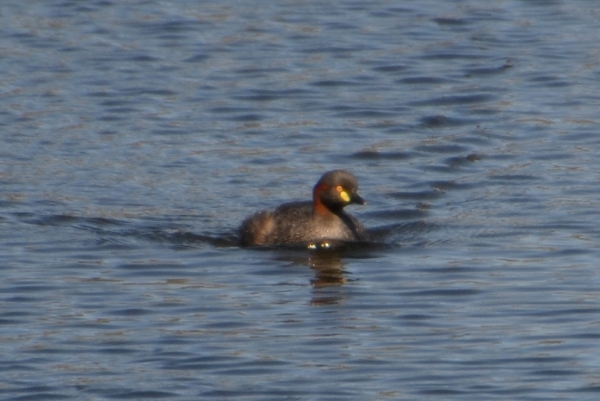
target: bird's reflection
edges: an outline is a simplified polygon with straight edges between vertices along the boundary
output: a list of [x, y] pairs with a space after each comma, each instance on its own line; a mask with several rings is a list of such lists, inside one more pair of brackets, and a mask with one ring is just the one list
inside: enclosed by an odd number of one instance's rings
[[311, 253], [308, 259], [308, 263], [310, 267], [315, 273], [314, 278], [310, 281], [313, 287], [318, 288], [343, 285], [346, 281], [344, 277], [344, 265], [341, 259], [341, 252], [336, 250], [319, 250]]
[[314, 272], [314, 276], [309, 280], [313, 289], [312, 294], [311, 305], [324, 305], [340, 303], [349, 293], [342, 287], [352, 279], [348, 278], [350, 274], [345, 268], [344, 259], [359, 259], [376, 257], [372, 252], [378, 248], [376, 244], [361, 242], [329, 242], [313, 243], [298, 247], [289, 247], [284, 250], [279, 247], [277, 259], [290, 262], [294, 265], [307, 265]]
[[340, 287], [348, 281], [345, 276], [347, 273], [344, 269], [344, 265], [341, 258], [341, 252], [337, 250], [318, 250], [311, 253], [308, 259], [308, 264], [315, 274], [310, 281], [313, 288], [310, 304], [314, 306], [333, 305], [338, 304], [343, 301], [347, 293]]

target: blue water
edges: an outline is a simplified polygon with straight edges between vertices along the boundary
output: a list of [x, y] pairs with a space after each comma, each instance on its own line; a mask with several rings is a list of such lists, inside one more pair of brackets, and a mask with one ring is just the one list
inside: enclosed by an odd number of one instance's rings
[[[0, 356], [0, 398], [10, 400], [40, 399], [439, 400], [596, 400], [600, 391], [600, 272], [599, 77], [600, 14], [590, 1], [449, 1], [304, 2], [8, 1], [0, 9]], [[244, 250], [236, 245], [235, 230], [246, 215], [287, 201], [310, 199], [312, 186], [324, 171], [335, 168], [352, 170], [369, 205], [348, 207], [378, 238], [373, 246], [322, 253], [299, 249]]]

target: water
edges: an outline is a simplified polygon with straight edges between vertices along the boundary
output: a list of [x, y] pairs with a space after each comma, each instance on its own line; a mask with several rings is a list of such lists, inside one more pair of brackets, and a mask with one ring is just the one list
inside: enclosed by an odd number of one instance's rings
[[[0, 170], [0, 394], [2, 399], [284, 399], [288, 400], [393, 399], [596, 400], [600, 389], [599, 228], [598, 48], [600, 15], [588, 1], [541, 1], [287, 2], [147, 2], [4, 1], [0, 11], [1, 125]], [[311, 187], [325, 170], [342, 167], [354, 171], [368, 205], [348, 208], [379, 238], [377, 246], [321, 254], [300, 250], [249, 250], [236, 247], [234, 232], [243, 218], [256, 210], [310, 197]]]

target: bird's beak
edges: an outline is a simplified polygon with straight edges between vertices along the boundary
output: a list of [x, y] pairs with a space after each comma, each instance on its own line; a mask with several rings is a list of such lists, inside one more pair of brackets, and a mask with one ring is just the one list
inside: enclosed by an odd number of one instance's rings
[[365, 205], [366, 203], [366, 201], [356, 193], [353, 193], [351, 197], [350, 203], [360, 204], [361, 205]]

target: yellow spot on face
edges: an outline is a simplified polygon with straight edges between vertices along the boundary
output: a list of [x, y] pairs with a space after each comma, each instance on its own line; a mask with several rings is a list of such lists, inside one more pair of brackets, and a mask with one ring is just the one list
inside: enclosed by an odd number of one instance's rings
[[342, 198], [345, 202], [349, 202], [350, 201], [350, 197], [346, 191], [341, 191], [340, 194], [341, 200]]

